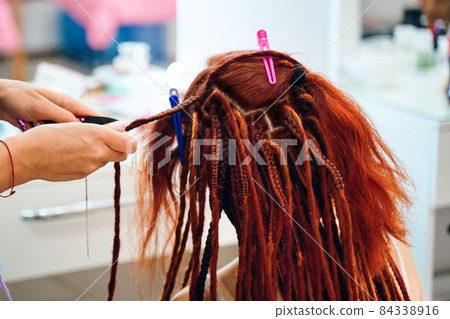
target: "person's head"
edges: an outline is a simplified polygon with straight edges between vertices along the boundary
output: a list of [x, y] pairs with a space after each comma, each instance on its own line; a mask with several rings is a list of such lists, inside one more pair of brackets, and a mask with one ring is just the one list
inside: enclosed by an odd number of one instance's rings
[[[202, 299], [207, 272], [211, 275], [211, 298], [215, 298], [217, 260], [219, 251], [219, 218], [228, 218], [235, 229], [239, 247], [239, 264], [237, 275], [236, 298], [249, 300], [276, 299], [278, 291], [283, 299], [334, 300], [408, 299], [402, 279], [390, 254], [390, 237], [405, 241], [405, 229], [400, 210], [409, 200], [402, 186], [405, 176], [397, 161], [356, 103], [323, 77], [308, 70], [288, 55], [273, 51], [228, 52], [211, 58], [206, 69], [197, 76], [179, 107], [131, 124], [127, 130], [152, 122], [144, 127], [154, 134], [142, 154], [146, 171], [140, 173], [138, 192], [139, 231], [145, 232], [141, 246], [141, 258], [144, 263], [149, 251], [162, 247], [156, 240], [159, 234], [173, 251], [161, 299], [170, 299], [186, 246], [192, 246], [192, 253], [182, 285], [190, 285], [190, 299]], [[176, 135], [172, 115], [178, 111], [181, 116], [184, 145], [183, 166], [178, 155]], [[273, 57], [277, 81], [275, 85], [269, 85], [262, 57]], [[170, 141], [162, 145], [165, 136], [171, 137]], [[169, 149], [171, 158], [163, 164]]]

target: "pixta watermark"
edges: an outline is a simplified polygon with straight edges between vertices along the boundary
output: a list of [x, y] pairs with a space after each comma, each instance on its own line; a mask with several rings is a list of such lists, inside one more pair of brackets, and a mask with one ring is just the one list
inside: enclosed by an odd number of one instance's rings
[[[288, 165], [288, 159], [292, 154], [289, 149], [294, 147], [298, 154], [295, 154], [295, 165], [303, 165], [306, 161], [310, 162], [314, 161], [319, 165], [326, 165], [313, 139], [306, 139], [298, 152], [300, 142], [296, 139], [260, 139], [254, 144], [248, 139], [240, 139], [239, 141], [235, 139], [195, 139], [191, 141], [192, 145], [192, 164], [199, 167], [203, 161], [225, 161], [229, 165], [248, 165], [254, 160], [257, 165], [265, 166], [267, 163], [261, 151], [261, 149], [266, 143], [279, 146], [280, 156], [276, 156], [279, 165]], [[127, 165], [135, 168], [140, 171], [144, 171], [153, 176], [155, 169], [160, 169], [171, 161], [173, 152], [175, 148], [174, 141], [172, 137], [145, 128], [137, 133], [127, 147], [128, 152], [134, 147], [133, 143], [138, 143], [138, 151], [129, 158]], [[154, 156], [156, 151], [165, 156], [157, 158]], [[241, 153], [238, 148], [243, 146], [244, 150], [244, 156], [240, 156]], [[225, 159], [224, 151], [225, 146], [228, 151]], [[160, 152], [163, 147], [164, 151]]]

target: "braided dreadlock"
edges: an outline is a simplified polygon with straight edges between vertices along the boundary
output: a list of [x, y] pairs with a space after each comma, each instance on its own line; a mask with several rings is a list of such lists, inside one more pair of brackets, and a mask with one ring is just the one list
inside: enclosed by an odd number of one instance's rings
[[[145, 148], [153, 151], [150, 157], [144, 152], [144, 166], [152, 168], [153, 174], [140, 173], [138, 180], [138, 225], [144, 234], [140, 251], [140, 262], [148, 264], [148, 251], [158, 246], [158, 238], [165, 235], [164, 246], [173, 248], [161, 299], [166, 301], [171, 298], [181, 263], [190, 237], [192, 252], [181, 287], [189, 286], [189, 299], [203, 301], [207, 273], [211, 275], [210, 300], [217, 299], [217, 264], [219, 249], [219, 220], [223, 211], [236, 230], [239, 248], [239, 263], [236, 279], [236, 300], [243, 300], [410, 300], [404, 281], [391, 254], [391, 238], [405, 242], [406, 232], [401, 212], [410, 202], [403, 187], [406, 177], [395, 158], [369, 122], [359, 106], [322, 77], [306, 70], [289, 56], [275, 51], [224, 53], [210, 59], [208, 68], [198, 75], [186, 94], [186, 100], [177, 107], [149, 118], [134, 121], [125, 130], [131, 130], [153, 122], [150, 130], [171, 137], [172, 158], [168, 164], [158, 168], [167, 151], [163, 148], [152, 149], [161, 139], [151, 140]], [[182, 128], [185, 145], [182, 167], [177, 154], [175, 132], [169, 117], [178, 112], [182, 113]], [[277, 74], [277, 85], [269, 86], [261, 60], [262, 56], [272, 56]], [[202, 256], [202, 251], [207, 188], [211, 213], [211, 220]], [[116, 268], [112, 269], [109, 295], [112, 300]], [[198, 147], [195, 143], [201, 139], [213, 139], [213, 144]], [[294, 140], [296, 145], [283, 148], [278, 140]], [[174, 192], [174, 184], [179, 184], [179, 195]], [[118, 255], [118, 244], [114, 244], [114, 256]], [[161, 217], [166, 221], [152, 227]], [[168, 229], [162, 229], [161, 224], [168, 225]], [[120, 194], [116, 192], [116, 204]], [[186, 211], [186, 199], [190, 205]], [[116, 173], [116, 184], [120, 176]]]

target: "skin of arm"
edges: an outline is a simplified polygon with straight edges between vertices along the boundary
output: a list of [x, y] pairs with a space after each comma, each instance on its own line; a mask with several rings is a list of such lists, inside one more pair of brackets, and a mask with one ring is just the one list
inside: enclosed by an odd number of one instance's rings
[[[44, 125], [34, 128], [24, 133], [13, 136], [4, 140], [8, 145], [12, 155], [14, 166], [15, 185], [19, 185], [35, 179], [41, 179], [51, 181], [65, 181], [83, 178], [109, 162], [119, 162], [125, 160], [128, 154], [136, 151], [136, 141], [126, 133], [120, 133], [110, 128], [92, 124], [70, 123]], [[0, 172], [0, 191], [4, 191], [10, 188], [12, 184], [12, 173], [9, 155], [5, 146], [1, 143], [0, 154], [0, 164], [2, 168]]]
[[398, 247], [403, 260], [405, 266], [405, 270], [409, 285], [409, 294], [412, 301], [420, 301], [424, 300], [424, 296], [423, 291], [421, 280], [415, 263], [412, 252], [411, 247], [401, 242], [397, 241]]
[[0, 168], [1, 166], [0, 173], [0, 192], [2, 192], [8, 189], [12, 186], [12, 175], [10, 157], [5, 146], [2, 144], [0, 144]]
[[[23, 82], [0, 79], [0, 119], [8, 122], [17, 127], [19, 118], [26, 122], [36, 122], [44, 120], [50, 120], [61, 124], [42, 125], [28, 130], [24, 133], [13, 136], [4, 140], [10, 149], [14, 165], [14, 185], [19, 185], [35, 179], [42, 179], [50, 181], [65, 181], [83, 178], [111, 161], [123, 161], [129, 153], [136, 152], [136, 142], [127, 133], [120, 133], [110, 128], [96, 125], [79, 123], [76, 116], [99, 116], [97, 112], [67, 95], [32, 86]], [[0, 143], [0, 193], [12, 187], [12, 170], [10, 157], [5, 146]]]

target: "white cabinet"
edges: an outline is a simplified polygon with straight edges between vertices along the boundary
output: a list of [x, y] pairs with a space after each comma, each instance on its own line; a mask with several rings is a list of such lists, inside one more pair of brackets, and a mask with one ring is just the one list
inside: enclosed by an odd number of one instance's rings
[[446, 275], [444, 274], [450, 273], [450, 208], [445, 209], [440, 209], [436, 211], [436, 219], [435, 238], [435, 242], [438, 243], [435, 247], [435, 262], [434, 267], [436, 274], [440, 275], [441, 274]]
[[[45, 220], [25, 220], [20, 217], [21, 211], [27, 209], [37, 210], [47, 207], [64, 207], [70, 210], [73, 203], [83, 203], [85, 198], [85, 180], [79, 180], [70, 182], [56, 183], [37, 181], [16, 188], [17, 192], [14, 196], [0, 201], [0, 259], [3, 263], [2, 274], [7, 282], [20, 281], [107, 265], [111, 260], [114, 214], [112, 206], [93, 212], [89, 214], [89, 241], [90, 255], [87, 259], [85, 214], [65, 218], [61, 217]], [[88, 177], [88, 186], [89, 200], [93, 201], [106, 199], [111, 200], [113, 196], [114, 180], [113, 166], [109, 165]], [[129, 214], [130, 206], [123, 208], [122, 217], [122, 233], [123, 247], [130, 245], [128, 233], [127, 221]], [[122, 176], [122, 192], [125, 197], [131, 193], [128, 170], [124, 168]], [[121, 260], [129, 260], [131, 254], [125, 253]]]
[[439, 134], [439, 148], [441, 151], [438, 155], [438, 169], [439, 173], [437, 177], [436, 194], [436, 206], [444, 208], [450, 207], [450, 121], [441, 124]]
[[[80, 271], [100, 267], [107, 269], [111, 262], [112, 254], [114, 214], [112, 203], [114, 184], [114, 172], [112, 164], [108, 165], [88, 177], [88, 185], [89, 201], [105, 200], [110, 202], [109, 206], [89, 213], [89, 241], [90, 255], [87, 259], [85, 230], [86, 226], [84, 213], [66, 218], [62, 217], [40, 220], [24, 220], [20, 215], [23, 210], [37, 210], [48, 207], [61, 207], [72, 211], [74, 203], [80, 203], [83, 207], [85, 198], [85, 180], [60, 183], [53, 183], [41, 181], [34, 181], [16, 188], [17, 192], [10, 198], [0, 200], [0, 259], [4, 265], [1, 271], [3, 278], [9, 283]], [[125, 204], [133, 198], [134, 188], [134, 170], [122, 164], [122, 174], [121, 249], [120, 262], [128, 262], [137, 256], [137, 248], [143, 235], [137, 233], [134, 215], [134, 205]], [[235, 230], [227, 218], [221, 218], [219, 238], [221, 246], [237, 245]], [[210, 217], [209, 208], [207, 208], [205, 225], [209, 225]], [[164, 227], [156, 223], [153, 227]], [[204, 237], [207, 232], [206, 227]]]

